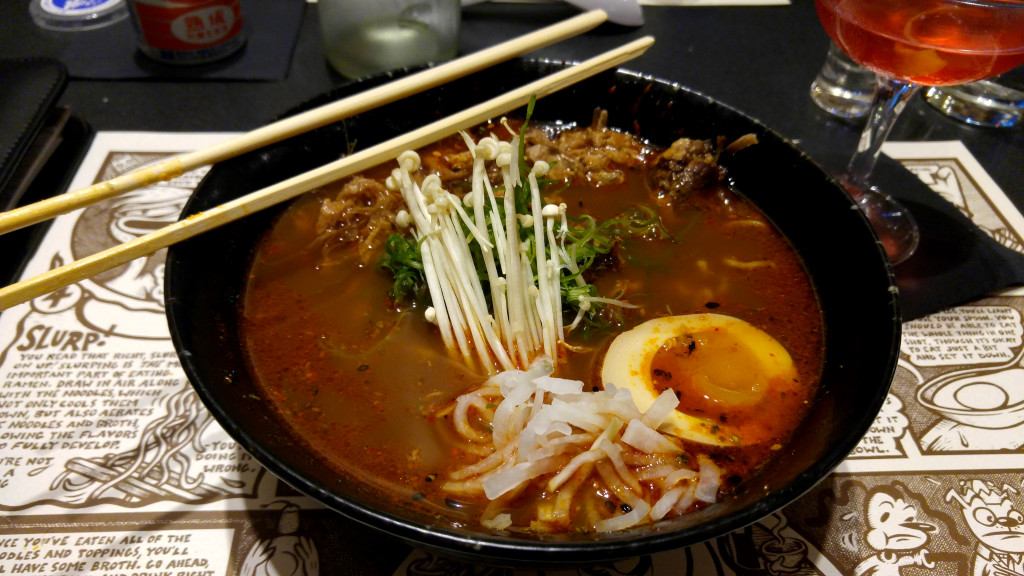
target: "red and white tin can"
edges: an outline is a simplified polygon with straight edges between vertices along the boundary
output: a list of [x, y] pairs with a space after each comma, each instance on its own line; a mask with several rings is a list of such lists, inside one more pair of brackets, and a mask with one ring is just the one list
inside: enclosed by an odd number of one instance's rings
[[132, 5], [140, 36], [140, 50], [149, 57], [162, 62], [174, 64], [198, 64], [214, 61], [231, 55], [244, 45], [245, 38], [240, 0], [133, 0]]

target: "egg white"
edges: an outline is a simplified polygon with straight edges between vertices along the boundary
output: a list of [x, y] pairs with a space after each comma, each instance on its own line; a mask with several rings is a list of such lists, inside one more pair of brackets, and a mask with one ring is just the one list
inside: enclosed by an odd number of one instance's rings
[[[700, 382], [703, 392], [724, 406], [750, 405], [760, 400], [770, 383], [778, 377], [797, 379], [796, 368], [787, 350], [770, 335], [742, 320], [731, 316], [710, 313], [655, 318], [617, 336], [611, 344], [603, 363], [602, 378], [604, 384], [629, 389], [638, 408], [645, 412], [658, 395], [653, 383], [652, 362], [659, 349], [675, 337], [702, 342], [724, 335], [732, 346], [732, 352], [714, 351], [716, 364], [708, 374], [689, 374]], [[687, 440], [710, 445], [733, 446], [746, 444], [739, 430], [727, 424], [675, 410], [659, 429]], [[732, 379], [742, 380], [738, 389]], [[696, 352], [711, 353], [702, 349]]]

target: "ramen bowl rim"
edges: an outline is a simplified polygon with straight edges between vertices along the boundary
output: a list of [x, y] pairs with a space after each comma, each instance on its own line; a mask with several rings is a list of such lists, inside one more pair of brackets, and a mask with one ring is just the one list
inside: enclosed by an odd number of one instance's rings
[[[331, 492], [330, 487], [311, 480], [265, 447], [210, 395], [210, 390], [193, 383], [204, 403], [229, 434], [262, 464], [270, 463], [271, 472], [308, 495], [351, 518], [425, 547], [477, 561], [516, 566], [558, 566], [625, 558], [703, 541], [719, 536], [769, 515], [792, 502], [825, 478], [854, 448], [859, 438], [842, 438], [840, 447], [832, 447], [780, 489], [759, 497], [742, 508], [742, 512], [719, 517], [679, 530], [659, 530], [658, 525], [649, 525], [600, 538], [560, 541], [541, 538], [525, 539], [494, 534], [477, 534], [443, 529], [378, 510]], [[789, 141], [757, 120], [727, 105], [679, 84], [636, 72], [621, 69], [613, 73], [617, 83], [620, 78], [659, 84], [666, 90], [681, 94], [673, 97], [700, 100], [770, 134], [791, 150], [793, 159], [820, 172], [830, 187], [838, 191], [844, 190], [815, 161]], [[889, 282], [888, 306], [891, 319], [886, 365], [878, 368], [888, 375], [875, 391], [871, 408], [876, 412], [881, 407], [896, 367], [900, 338], [899, 306], [893, 272], [875, 235], [875, 250]], [[175, 347], [191, 380], [196, 374], [192, 364], [195, 360], [183, 342], [177, 316], [186, 305], [174, 298], [177, 261], [171, 256], [181, 247], [172, 247], [165, 279], [168, 298], [167, 314]], [[565, 66], [566, 62], [541, 59], [524, 60], [526, 67]], [[875, 414], [859, 414], [857, 424], [866, 431]], [[395, 73], [387, 73], [368, 80], [390, 79]], [[865, 228], [871, 230], [862, 214], [856, 209]], [[708, 517], [707, 509], [694, 514]], [[189, 200], [190, 207], [199, 190]], [[690, 537], [680, 537], [685, 531]]]

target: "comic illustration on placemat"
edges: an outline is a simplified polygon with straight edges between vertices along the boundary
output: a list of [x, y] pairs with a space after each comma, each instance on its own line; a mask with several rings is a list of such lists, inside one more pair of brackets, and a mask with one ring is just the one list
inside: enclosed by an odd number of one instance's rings
[[[905, 323], [901, 348], [901, 358], [888, 404], [876, 424], [878, 431], [897, 439], [902, 433], [901, 424], [908, 429], [899, 447], [904, 457], [934, 461], [952, 458], [948, 464], [932, 466], [936, 469], [963, 466], [963, 458], [991, 458], [987, 467], [1010, 468], [1020, 463], [993, 458], [1001, 454], [1011, 457], [1024, 442], [1024, 346], [1023, 300], [1010, 291]], [[885, 147], [884, 152], [893, 157], [1005, 247], [1024, 251], [1024, 219], [960, 142], [935, 142], [918, 144], [894, 143]], [[886, 456], [863, 441], [858, 456]]]
[[[163, 304], [163, 250], [36, 299], [3, 316], [0, 365], [3, 381], [0, 416], [0, 474], [5, 484], [0, 491], [0, 509], [15, 510], [47, 503], [67, 509], [106, 503], [137, 507], [162, 501], [193, 503], [240, 496], [255, 498], [264, 471], [220, 430], [185, 379], [169, 339]], [[207, 170], [203, 169], [102, 201], [60, 218], [38, 250], [29, 270], [47, 270], [137, 238], [175, 221], [187, 198]], [[101, 158], [89, 184], [106, 180], [169, 156], [170, 152], [109, 151]]]
[[1024, 218], [962, 143], [958, 141], [941, 142], [889, 142], [883, 145], [882, 151], [900, 163], [937, 194], [949, 202], [997, 242], [1011, 249], [1024, 253]]

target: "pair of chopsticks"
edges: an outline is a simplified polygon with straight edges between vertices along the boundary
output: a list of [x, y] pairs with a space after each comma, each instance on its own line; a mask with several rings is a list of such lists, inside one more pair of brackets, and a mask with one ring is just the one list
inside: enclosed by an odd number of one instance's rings
[[[395, 158], [404, 150], [418, 148], [526, 104], [534, 94], [538, 99], [644, 54], [654, 40], [648, 36], [626, 44], [453, 115], [279, 183], [251, 193], [138, 238], [0, 289], [0, 311], [95, 275], [350, 175]], [[0, 214], [0, 235], [156, 182], [164, 181], [201, 166], [212, 164], [397, 100], [592, 29], [608, 18], [604, 11], [596, 10], [470, 55], [261, 128], [213, 146], [164, 161], [85, 188]]]

